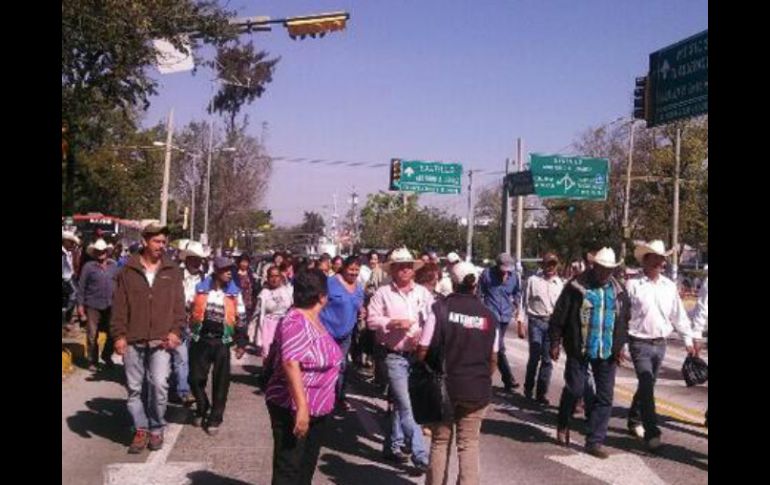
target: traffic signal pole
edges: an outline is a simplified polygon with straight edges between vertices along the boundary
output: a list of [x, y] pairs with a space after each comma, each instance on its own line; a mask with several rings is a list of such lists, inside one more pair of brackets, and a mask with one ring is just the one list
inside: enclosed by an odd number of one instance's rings
[[676, 142], [675, 155], [676, 153], [675, 166], [674, 193], [673, 213], [672, 244], [673, 251], [672, 256], [672, 279], [676, 284], [678, 276], [678, 263], [679, 259], [678, 242], [679, 214], [680, 173], [681, 153], [681, 129], [677, 127], [676, 138]]

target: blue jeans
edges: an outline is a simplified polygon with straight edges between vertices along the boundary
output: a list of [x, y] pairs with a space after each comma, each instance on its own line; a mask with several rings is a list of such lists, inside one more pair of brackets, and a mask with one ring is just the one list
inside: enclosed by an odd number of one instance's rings
[[181, 398], [190, 394], [190, 386], [188, 381], [189, 375], [189, 350], [190, 340], [189, 336], [183, 335], [181, 344], [173, 350], [171, 352], [173, 363], [173, 373], [176, 386], [176, 394]]
[[545, 318], [541, 318], [530, 316], [528, 325], [529, 343], [529, 357], [527, 365], [524, 387], [525, 396], [531, 396], [535, 385], [535, 378], [538, 373], [538, 364], [540, 368], [537, 378], [537, 387], [536, 398], [546, 397], [550, 381], [553, 366], [550, 355], [550, 340], [548, 334], [548, 320]]
[[405, 439], [410, 442], [413, 455], [412, 459], [415, 464], [429, 464], [429, 458], [421, 428], [414, 420], [408, 390], [408, 381], [410, 362], [406, 357], [396, 354], [388, 353], [385, 358], [391, 397], [394, 405], [394, 410], [391, 416], [391, 434], [386, 438], [385, 446], [393, 452], [399, 451], [405, 444]]
[[507, 358], [505, 346], [505, 334], [509, 324], [508, 322], [498, 322], [499, 341], [497, 367], [500, 373], [503, 384], [505, 388], [512, 388], [516, 382], [511, 370], [511, 367]]
[[124, 366], [128, 391], [128, 410], [131, 415], [135, 429], [149, 430], [154, 433], [160, 433], [166, 425], [164, 417], [167, 405], [168, 395], [168, 380], [170, 373], [170, 353], [161, 347], [150, 348], [146, 345], [129, 344], [124, 355]]
[[340, 372], [335, 387], [335, 394], [337, 402], [343, 401], [345, 398], [346, 370], [347, 370], [347, 356], [351, 347], [352, 337], [352, 333], [341, 340], [335, 340], [340, 347], [343, 357], [340, 366]]
[[657, 425], [657, 416], [655, 408], [654, 388], [658, 373], [666, 352], [666, 344], [663, 339], [657, 343], [647, 342], [634, 339], [629, 341], [629, 349], [638, 380], [638, 387], [633, 398], [628, 417], [628, 426], [643, 424], [646, 440], [660, 436], [661, 432]]
[[568, 428], [577, 399], [584, 396], [589, 365], [594, 375], [596, 387], [596, 394], [590, 402], [586, 400], [585, 404], [588, 417], [588, 433], [586, 439], [586, 446], [602, 444], [606, 438], [607, 430], [612, 409], [616, 370], [616, 362], [612, 359], [586, 359], [568, 356], [564, 369], [565, 386], [560, 401], [557, 422], [559, 428]]

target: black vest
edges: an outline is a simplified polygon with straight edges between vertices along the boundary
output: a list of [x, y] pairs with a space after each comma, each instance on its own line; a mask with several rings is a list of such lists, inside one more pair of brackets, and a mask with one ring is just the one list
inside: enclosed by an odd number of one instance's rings
[[441, 350], [443, 347], [447, 390], [452, 402], [469, 402], [483, 405], [489, 402], [491, 394], [491, 359], [494, 343], [496, 326], [494, 316], [476, 296], [453, 293], [442, 301], [437, 301], [433, 306], [433, 311], [436, 317], [436, 327], [431, 343], [428, 361], [432, 368], [440, 369]]

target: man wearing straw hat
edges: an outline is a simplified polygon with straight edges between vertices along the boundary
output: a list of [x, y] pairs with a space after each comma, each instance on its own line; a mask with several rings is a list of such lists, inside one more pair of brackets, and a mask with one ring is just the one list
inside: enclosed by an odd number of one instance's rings
[[565, 385], [561, 396], [557, 421], [557, 441], [567, 447], [570, 442], [570, 420], [577, 400], [584, 395], [589, 365], [593, 373], [596, 386], [596, 397], [587, 403], [588, 431], [585, 442], [585, 452], [599, 458], [605, 459], [609, 457], [603, 446], [612, 410], [616, 369], [622, 358], [622, 349], [626, 342], [630, 303], [623, 287], [611, 274], [619, 265], [611, 248], [606, 247], [596, 252], [591, 268], [566, 284], [557, 301], [549, 321], [550, 353], [553, 360], [558, 361], [561, 344], [563, 344], [567, 358], [564, 371]]
[[109, 334], [109, 325], [112, 301], [114, 279], [119, 270], [116, 262], [108, 257], [107, 253], [108, 245], [103, 239], [98, 239], [87, 247], [86, 251], [92, 259], [83, 266], [79, 280], [78, 303], [78, 311], [81, 321], [87, 321], [87, 346], [89, 362], [89, 370], [96, 371], [99, 364], [98, 339], [98, 334], [100, 330], [107, 332], [107, 339], [101, 355], [107, 368], [112, 368], [113, 340]]
[[638, 387], [633, 399], [628, 418], [628, 430], [638, 438], [643, 439], [650, 450], [656, 450], [661, 443], [655, 408], [654, 389], [657, 376], [666, 352], [666, 339], [675, 329], [682, 337], [689, 355], [697, 354], [697, 350], [694, 346], [691, 324], [675, 283], [662, 274], [666, 259], [673, 251], [666, 251], [663, 240], [637, 243], [634, 253], [636, 260], [642, 265], [643, 273], [636, 278], [628, 280], [626, 285], [631, 303], [631, 319], [629, 325], [629, 349], [638, 380]]
[[390, 392], [394, 405], [394, 410], [391, 414], [391, 426], [385, 441], [384, 455], [388, 459], [401, 463], [407, 462], [408, 458], [403, 451], [407, 441], [411, 443], [412, 459], [414, 465], [421, 472], [427, 472], [429, 459], [421, 428], [414, 420], [408, 390], [408, 378], [410, 364], [414, 359], [422, 328], [427, 318], [433, 299], [431, 292], [414, 282], [415, 270], [423, 266], [423, 262], [414, 258], [408, 249], [404, 247], [393, 251], [388, 261], [383, 265], [383, 269], [390, 272], [393, 282], [379, 288], [373, 296], [369, 304], [367, 322], [369, 328], [375, 331], [376, 342], [386, 350], [385, 362]]

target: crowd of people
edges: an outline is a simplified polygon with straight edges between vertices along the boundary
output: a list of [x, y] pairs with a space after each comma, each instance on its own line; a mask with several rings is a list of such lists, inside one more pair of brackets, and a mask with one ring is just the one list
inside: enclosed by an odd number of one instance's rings
[[[142, 229], [142, 241], [124, 250], [98, 236], [80, 252], [80, 239], [71, 232], [62, 231], [62, 304], [64, 324], [78, 318], [86, 326], [89, 370], [114, 367], [113, 352], [122, 357], [134, 434], [128, 453], [162, 449], [168, 396], [194, 408], [192, 424], [215, 436], [225, 417], [232, 356], [240, 360], [249, 348], [263, 359], [261, 381], [273, 431], [273, 484], [311, 484], [330, 415], [350, 410], [346, 393], [350, 364], [369, 369], [388, 395], [390, 420], [383, 448], [384, 458], [425, 472], [427, 484], [447, 484], [452, 441], [457, 441], [460, 484], [479, 484], [479, 441], [481, 425], [491, 399], [494, 372], [499, 372], [505, 394], [518, 388], [506, 350], [505, 338], [509, 325], [530, 344], [522, 395], [537, 405], [546, 406], [553, 364], [565, 352], [564, 385], [558, 405], [557, 442], [569, 445], [572, 416], [581, 409], [587, 418], [586, 452], [601, 459], [609, 456], [603, 445], [613, 404], [616, 367], [630, 354], [639, 383], [626, 419], [629, 431], [654, 451], [662, 444], [655, 408], [655, 382], [666, 351], [666, 339], [674, 330], [683, 337], [688, 354], [697, 356], [707, 324], [707, 278], [703, 283], [695, 313], [688, 316], [675, 284], [662, 273], [669, 254], [661, 240], [637, 244], [634, 255], [643, 272], [627, 280], [611, 247], [586, 251], [583, 261], [563, 267], [555, 251], [543, 254], [540, 272], [521, 282], [513, 257], [500, 253], [493, 266], [481, 270], [452, 251], [442, 260], [434, 251], [416, 258], [408, 248], [344, 257], [298, 258], [280, 251], [258, 265], [248, 254], [214, 255], [193, 240], [171, 257], [168, 250], [168, 228], [152, 221]], [[448, 404], [439, 422], [417, 423], [408, 382], [414, 365], [427, 365], [443, 376]], [[107, 342], [100, 355], [97, 340], [99, 330], [107, 332]], [[211, 375], [211, 397], [205, 392]]]

